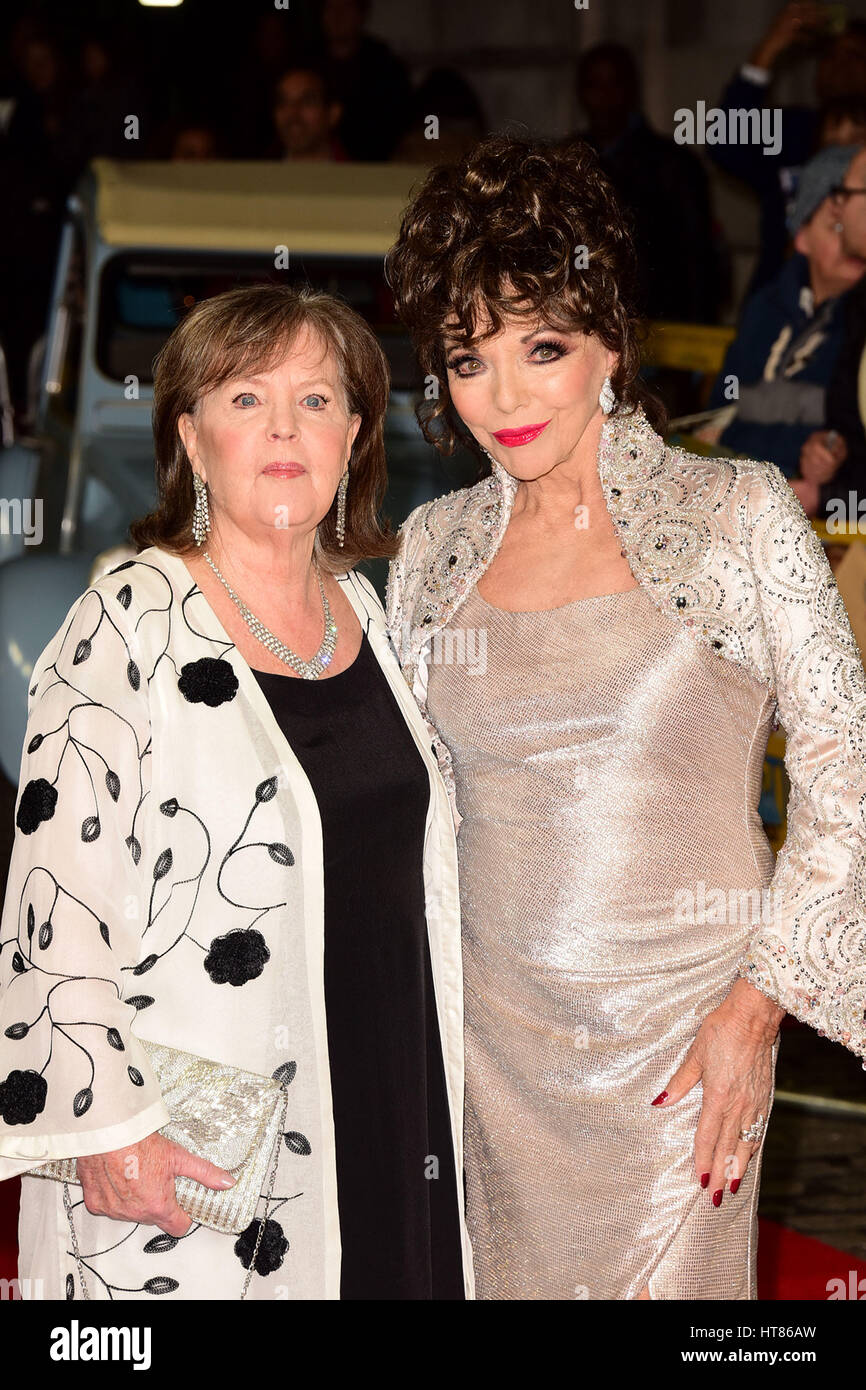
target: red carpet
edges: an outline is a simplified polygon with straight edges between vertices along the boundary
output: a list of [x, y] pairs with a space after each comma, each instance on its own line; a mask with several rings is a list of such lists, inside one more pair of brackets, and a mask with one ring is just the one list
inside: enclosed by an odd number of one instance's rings
[[[768, 1301], [787, 1301], [791, 1300], [824, 1301], [828, 1298], [828, 1283], [835, 1278], [844, 1280], [846, 1297], [850, 1297], [849, 1284], [864, 1280], [858, 1296], [866, 1301], [866, 1263], [821, 1242], [799, 1234], [773, 1222], [761, 1220], [758, 1269], [760, 1299]], [[0, 1183], [0, 1278], [13, 1279], [16, 1274], [18, 1183], [16, 1179]]]
[[789, 1301], [793, 1300], [826, 1301], [836, 1288], [831, 1282], [842, 1280], [845, 1286], [844, 1298], [852, 1298], [851, 1285], [857, 1286], [863, 1280], [858, 1297], [866, 1301], [866, 1262], [815, 1239], [805, 1236], [771, 1221], [759, 1220], [758, 1289], [760, 1299], [771, 1301]]
[[17, 1218], [20, 1183], [19, 1179], [10, 1179], [0, 1183], [0, 1278], [11, 1279], [17, 1277]]

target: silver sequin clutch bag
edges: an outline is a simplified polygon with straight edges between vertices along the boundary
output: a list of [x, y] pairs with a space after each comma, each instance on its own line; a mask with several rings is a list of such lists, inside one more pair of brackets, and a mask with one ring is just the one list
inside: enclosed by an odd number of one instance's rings
[[[260, 1196], [270, 1199], [277, 1166], [274, 1160], [285, 1124], [288, 1092], [277, 1080], [140, 1039], [152, 1066], [171, 1120], [159, 1131], [163, 1136], [232, 1173], [237, 1182], [229, 1190], [212, 1190], [187, 1177], [176, 1177], [177, 1203], [193, 1220], [221, 1232], [238, 1234], [246, 1230], [254, 1219]], [[55, 1160], [30, 1171], [29, 1175], [73, 1183], [78, 1183], [76, 1158]]]

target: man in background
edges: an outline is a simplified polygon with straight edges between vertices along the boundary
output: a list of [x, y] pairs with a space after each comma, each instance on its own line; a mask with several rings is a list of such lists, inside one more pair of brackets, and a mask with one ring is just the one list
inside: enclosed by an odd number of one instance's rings
[[602, 43], [581, 54], [577, 71], [577, 96], [588, 122], [583, 138], [593, 145], [624, 203], [633, 215], [644, 311], [650, 318], [716, 323], [724, 288], [724, 277], [712, 215], [707, 175], [695, 154], [652, 129], [641, 111], [640, 77], [634, 58], [622, 44]]
[[818, 488], [813, 480], [799, 475], [801, 451], [810, 433], [825, 426], [827, 389], [839, 361], [847, 297], [864, 274], [866, 263], [848, 250], [839, 229], [834, 194], [857, 152], [856, 147], [831, 147], [819, 152], [802, 170], [796, 199], [789, 215], [788, 229], [793, 239], [793, 252], [775, 277], [748, 299], [738, 328], [712, 392], [710, 407], [720, 407], [727, 424], [713, 437], [743, 456], [773, 461], [787, 477], [810, 515], [818, 507]]
[[345, 160], [347, 156], [336, 131], [343, 111], [326, 74], [321, 68], [311, 65], [293, 67], [283, 73], [274, 87], [273, 116], [278, 144], [274, 152], [276, 158], [311, 161], [330, 160]]
[[753, 292], [778, 274], [784, 258], [787, 241], [785, 214], [796, 192], [799, 170], [822, 143], [842, 143], [858, 138], [850, 125], [844, 130], [832, 117], [839, 105], [849, 101], [861, 104], [866, 93], [866, 21], [845, 21], [840, 6], [823, 5], [815, 0], [788, 0], [717, 101], [721, 109], [759, 109], [772, 106], [772, 80], [782, 60], [797, 53], [818, 52], [815, 80], [816, 107], [782, 107], [780, 150], [776, 153], [765, 153], [762, 146], [748, 143], [707, 145], [707, 156], [719, 167], [748, 185], [757, 194], [760, 205], [760, 253], [748, 292]]

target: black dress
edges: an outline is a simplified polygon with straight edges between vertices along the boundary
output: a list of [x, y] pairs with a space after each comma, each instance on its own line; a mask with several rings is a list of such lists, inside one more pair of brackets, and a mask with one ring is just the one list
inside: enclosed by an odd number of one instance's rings
[[341, 1299], [463, 1299], [464, 1295], [454, 1160], [427, 934], [422, 860], [429, 791], [428, 775], [411, 733], [365, 635], [357, 659], [344, 672], [313, 682], [289, 675], [253, 671], [282, 730], [310, 780], [321, 813], [324, 861], [324, 978], [342, 1246]]

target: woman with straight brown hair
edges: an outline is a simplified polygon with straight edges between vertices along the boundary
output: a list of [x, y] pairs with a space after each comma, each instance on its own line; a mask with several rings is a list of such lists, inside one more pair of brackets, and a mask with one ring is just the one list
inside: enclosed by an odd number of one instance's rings
[[[356, 562], [393, 553], [395, 540], [377, 516], [386, 481], [382, 429], [389, 391], [388, 366], [372, 331], [347, 305], [323, 293], [259, 284], [202, 301], [181, 321], [159, 355], [153, 388], [158, 508], [130, 529], [139, 552], [80, 595], [34, 669], [0, 957], [0, 1178], [23, 1172], [19, 1278], [49, 1298], [463, 1299], [473, 1288], [462, 1209], [462, 1016], [455, 836], [447, 796], [425, 727], [387, 640], [382, 607]], [[270, 1150], [222, 1166], [206, 1159], [216, 1130], [248, 1148], [257, 1095], [284, 1092], [285, 1114]], [[249, 1223], [228, 1233], [188, 1214], [208, 1211], [263, 1158]], [[179, 1123], [162, 1081], [178, 1077], [190, 1077], [184, 1145], [159, 1131]], [[75, 1158], [79, 1184], [40, 1180], [42, 1165]]]

